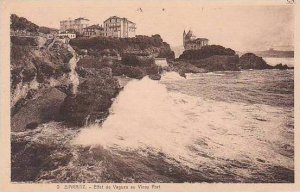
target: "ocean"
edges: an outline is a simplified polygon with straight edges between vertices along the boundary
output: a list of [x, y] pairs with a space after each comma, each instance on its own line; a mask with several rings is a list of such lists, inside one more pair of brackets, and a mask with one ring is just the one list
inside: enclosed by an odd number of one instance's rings
[[[186, 79], [173, 72], [165, 73], [160, 81], [154, 81], [146, 77], [141, 80], [131, 80], [115, 100], [110, 110], [110, 115], [105, 121], [102, 126], [94, 125], [84, 128], [72, 141], [73, 146], [91, 146], [94, 150], [101, 146], [101, 150], [107, 151], [119, 165], [109, 166], [110, 172], [117, 172], [121, 175], [114, 179], [121, 182], [251, 182], [294, 182], [294, 70], [249, 70], [236, 72], [216, 72], [197, 74], [188, 74]], [[121, 174], [119, 169], [129, 169]]]

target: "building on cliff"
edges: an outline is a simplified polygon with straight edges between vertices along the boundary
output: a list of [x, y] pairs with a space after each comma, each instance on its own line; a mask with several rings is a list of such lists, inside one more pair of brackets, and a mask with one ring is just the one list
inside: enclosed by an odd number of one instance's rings
[[70, 29], [73, 29], [80, 34], [83, 34], [83, 29], [87, 27], [88, 27], [89, 23], [89, 20], [85, 18], [81, 17], [73, 20], [71, 19], [70, 18], [66, 20], [60, 21], [60, 32], [63, 32]]
[[101, 24], [101, 26], [99, 26], [99, 24], [95, 25], [92, 25], [84, 28], [83, 31], [83, 36], [86, 37], [93, 37], [102, 36], [103, 38], [104, 34], [104, 29]]
[[183, 36], [183, 45], [185, 50], [193, 50], [200, 49], [204, 46], [208, 45], [208, 42], [209, 40], [205, 38], [196, 38], [196, 36], [194, 36], [192, 31], [190, 29], [187, 34], [184, 29]]
[[66, 30], [66, 31], [59, 33], [58, 36], [59, 38], [63, 38], [68, 37], [70, 39], [76, 38], [76, 33], [71, 30]]
[[134, 22], [130, 21], [126, 18], [122, 18], [115, 16], [111, 16], [113, 17], [110, 17], [104, 21], [104, 36], [107, 37], [124, 38], [131, 37], [135, 37], [136, 24]]

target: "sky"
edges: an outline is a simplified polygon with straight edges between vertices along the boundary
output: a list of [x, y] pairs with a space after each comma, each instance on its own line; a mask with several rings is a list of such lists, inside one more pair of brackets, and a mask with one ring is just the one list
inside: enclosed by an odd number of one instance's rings
[[[136, 35], [147, 35], [160, 34], [164, 40], [172, 46], [182, 46], [182, 38], [183, 30], [192, 30], [197, 37], [208, 38], [210, 44], [217, 44], [231, 48], [237, 51], [248, 51], [265, 50], [270, 48], [281, 49], [293, 49], [294, 35], [294, 8], [290, 5], [273, 5], [267, 4], [263, 5], [253, 4], [223, 4], [216, 0], [212, 4], [205, 1], [188, 0], [184, 1], [176, 0], [173, 1], [161, 0], [136, 1], [138, 0], [102, 1], [85, 0], [77, 1], [47, 1], [28, 0], [24, 1], [17, 1], [10, 12], [24, 17], [41, 26], [45, 26], [59, 28], [59, 21], [71, 18], [84, 17], [89, 19], [91, 24], [102, 24], [104, 20], [111, 16], [125, 17], [137, 24]], [[141, 7], [142, 11], [138, 11]]]

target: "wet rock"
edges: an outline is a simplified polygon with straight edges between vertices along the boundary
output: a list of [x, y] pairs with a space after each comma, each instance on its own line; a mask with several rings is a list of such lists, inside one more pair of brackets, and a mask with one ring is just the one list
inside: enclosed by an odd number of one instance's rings
[[48, 88], [50, 89], [45, 89], [37, 91], [35, 98], [30, 100], [16, 112], [11, 118], [11, 131], [23, 131], [27, 129], [34, 129], [38, 124], [46, 122], [53, 120], [60, 120], [59, 112], [60, 106], [64, 100], [67, 95], [55, 88]]
[[76, 95], [70, 95], [66, 97], [60, 109], [60, 113], [63, 119], [73, 125], [82, 126], [90, 122], [94, 124], [96, 120], [101, 122], [108, 114], [108, 110], [112, 103], [112, 99], [116, 97], [120, 89], [119, 85], [117, 80], [113, 78], [110, 74], [104, 73], [106, 72], [101, 73], [98, 71], [97, 75], [90, 75], [83, 79], [83, 81], [79, 84], [78, 89]]
[[173, 65], [172, 71], [173, 70], [179, 73], [179, 74], [192, 73], [205, 73], [209, 71], [207, 70], [202, 68], [196, 67], [196, 66], [189, 63], [179, 62], [176, 62], [172, 63]]
[[39, 124], [36, 122], [32, 122], [26, 125], [26, 129], [33, 129], [37, 128]]
[[150, 77], [149, 78], [153, 80], [160, 80], [161, 79], [161, 75], [159, 74], [152, 74], [148, 76]]
[[284, 65], [280, 63], [280, 64], [275, 65], [274, 68], [275, 69], [284, 70], [291, 69], [293, 68], [286, 66], [288, 65]]
[[246, 53], [240, 57], [238, 67], [239, 65], [240, 69], [259, 69], [257, 70], [266, 69], [272, 69], [273, 67], [267, 64], [263, 58], [261, 57], [259, 57], [252, 53]]
[[203, 69], [207, 71], [238, 71], [239, 69], [238, 67], [239, 59], [237, 55], [230, 56], [232, 55], [216, 55], [203, 59], [195, 60], [191, 60], [185, 61], [199, 68]]
[[11, 107], [14, 108], [17, 103], [23, 99], [27, 100], [26, 96], [30, 91], [42, 88], [55, 86], [66, 83], [62, 80], [66, 74], [70, 72], [70, 67], [68, 64], [69, 60], [73, 57], [72, 53], [69, 51], [67, 46], [60, 42], [55, 42], [56, 49], [46, 50], [48, 49], [36, 49], [26, 44], [19, 44], [12, 40], [11, 45], [11, 61], [10, 65], [11, 71]]
[[64, 126], [59, 123], [52, 122], [32, 130], [28, 130], [23, 132], [13, 132], [11, 136], [11, 180], [14, 182], [37, 182], [41, 176], [47, 173], [52, 173], [43, 178], [49, 181], [54, 177], [52, 171], [60, 168], [67, 165], [70, 161], [73, 155], [72, 156], [71, 148], [69, 142], [76, 134], [76, 130], [71, 130]]
[[120, 64], [115, 64], [110, 68], [112, 68], [112, 72], [114, 76], [119, 76], [124, 75], [128, 77], [138, 79], [142, 79], [146, 74], [145, 70], [139, 67], [128, 66]]

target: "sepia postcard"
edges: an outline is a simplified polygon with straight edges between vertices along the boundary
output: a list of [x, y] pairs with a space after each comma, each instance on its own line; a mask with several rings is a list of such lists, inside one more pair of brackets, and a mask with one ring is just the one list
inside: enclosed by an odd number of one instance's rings
[[300, 0], [256, 0], [252, 1], [232, 0], [78, 0], [0, 0], [1, 8], [0, 89], [0, 139], [1, 143], [0, 166], [0, 192], [21, 191], [55, 191], [111, 191], [126, 192], [143, 191], [152, 192], [179, 191], [283, 191], [300, 192], [299, 125], [300, 72], [298, 68], [300, 44]]

